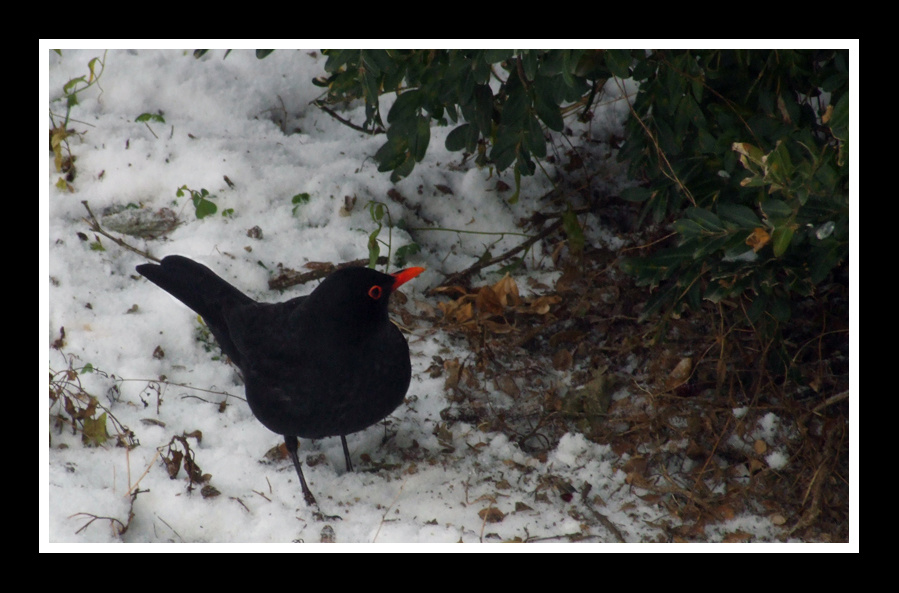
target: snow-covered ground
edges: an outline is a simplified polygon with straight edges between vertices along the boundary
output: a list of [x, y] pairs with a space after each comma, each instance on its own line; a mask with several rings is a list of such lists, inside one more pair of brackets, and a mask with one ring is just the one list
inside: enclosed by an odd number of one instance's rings
[[[434, 431], [447, 404], [443, 379], [427, 373], [433, 357], [466, 356], [441, 332], [415, 324], [409, 337], [414, 377], [406, 400], [386, 422], [348, 437], [357, 472], [345, 473], [339, 438], [300, 442], [305, 473], [325, 515], [340, 515], [340, 520], [317, 516], [304, 502], [290, 460], [266, 461], [266, 453], [282, 441], [252, 417], [236, 372], [198, 342], [196, 315], [135, 273], [134, 267], [147, 260], [90, 230], [84, 201], [109, 232], [155, 257], [178, 253], [202, 262], [257, 300], [276, 301], [311, 292], [314, 282], [278, 293], [267, 286], [278, 265], [304, 272], [309, 261], [338, 263], [368, 257], [368, 236], [377, 228], [366, 205], [373, 200], [387, 204], [394, 221], [404, 217], [410, 226], [517, 232], [515, 221], [527, 215], [528, 198], [545, 194], [551, 187], [541, 174], [526, 180], [521, 201], [512, 207], [496, 194], [496, 177], [443, 148], [448, 128], [433, 127], [429, 152], [410, 177], [394, 186], [371, 158], [384, 140], [354, 131], [310, 104], [321, 92], [310, 80], [323, 74], [324, 57], [316, 50], [279, 50], [259, 61], [250, 50], [212, 51], [198, 61], [189, 50], [63, 50], [61, 55], [48, 51], [50, 112], [58, 123], [64, 115], [63, 84], [88, 73], [88, 61], [98, 56], [105, 64], [98, 84], [80, 94], [71, 114], [69, 143], [77, 171], [69, 192], [60, 188], [52, 157], [47, 163], [48, 238], [49, 316], [45, 324], [50, 372], [91, 369], [71, 376], [107, 410], [107, 431], [113, 436], [126, 425], [139, 447], [85, 446], [72, 429], [46, 425], [48, 414], [41, 411], [42, 543], [122, 542], [263, 543], [436, 543], [526, 541], [564, 542], [577, 533], [588, 542], [615, 542], [614, 534], [599, 526], [585, 532], [580, 517], [603, 513], [628, 542], [656, 542], [664, 536], [653, 524], [666, 513], [625, 482], [624, 461], [609, 448], [571, 433], [543, 461], [526, 454], [504, 436], [456, 422], [449, 432]], [[423, 293], [447, 274], [469, 267], [496, 237], [431, 231], [410, 263], [428, 271], [402, 288], [409, 299], [402, 307], [415, 314], [435, 302]], [[129, 205], [151, 214], [167, 207], [182, 224], [160, 239], [144, 239], [111, 230], [126, 214], [108, 215]], [[184, 468], [171, 480], [162, 461], [185, 442], [208, 481], [190, 489]], [[601, 509], [547, 488], [538, 477], [548, 474], [591, 489], [591, 499], [605, 502]], [[188, 197], [175, 197], [181, 186], [212, 193], [219, 212], [199, 220]], [[627, 108], [621, 101], [609, 104], [591, 123], [597, 136], [620, 125]], [[781, 539], [766, 518], [738, 517], [734, 524], [765, 542]], [[508, 236], [492, 247], [494, 254], [515, 246], [522, 238]], [[393, 250], [413, 241], [407, 232], [394, 228]], [[359, 124], [365, 115], [361, 103], [341, 114]], [[164, 121], [135, 122], [144, 113], [161, 114]], [[387, 195], [394, 187], [405, 199], [405, 208]], [[291, 198], [306, 193], [310, 200], [297, 206]]]

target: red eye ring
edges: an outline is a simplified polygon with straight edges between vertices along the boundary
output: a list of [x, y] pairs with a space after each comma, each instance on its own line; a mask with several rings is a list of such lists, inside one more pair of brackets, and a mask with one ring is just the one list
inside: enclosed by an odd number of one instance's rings
[[368, 296], [374, 300], [378, 300], [382, 297], [383, 291], [382, 287], [378, 285], [375, 285], [370, 288], [368, 292]]

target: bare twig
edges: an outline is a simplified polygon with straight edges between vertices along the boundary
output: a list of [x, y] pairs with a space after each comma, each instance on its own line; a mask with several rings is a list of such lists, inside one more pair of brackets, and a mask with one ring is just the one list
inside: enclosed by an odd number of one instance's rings
[[591, 512], [602, 525], [611, 532], [618, 542], [624, 543], [625, 539], [615, 524], [604, 515], [598, 512], [592, 505], [592, 504], [588, 498], [588, 495], [591, 489], [591, 485], [587, 484], [581, 490], [581, 496], [582, 502]]
[[347, 126], [353, 129], [366, 134], [373, 135], [380, 134], [385, 132], [382, 128], [378, 127], [373, 129], [366, 129], [340, 116], [333, 110], [325, 106], [322, 101], [318, 100], [313, 102], [314, 105], [335, 119]]
[[[696, 202], [692, 194], [677, 176], [673, 167], [651, 131], [637, 113], [632, 104], [629, 101], [628, 104], [631, 114], [641, 126], [655, 148], [657, 154], [664, 163], [667, 169], [660, 167], [660, 171], [667, 177], [674, 182], [689, 200], [693, 206], [696, 206]], [[620, 91], [624, 94], [626, 92], [617, 76], [614, 80]]]
[[[308, 272], [297, 272], [294, 270], [283, 270], [277, 275], [273, 277], [269, 280], [269, 288], [273, 290], [282, 290], [299, 284], [303, 284], [326, 277], [336, 270], [348, 267], [361, 267], [369, 265], [369, 259], [359, 259], [335, 265], [329, 264], [320, 266]], [[384, 256], [380, 256], [377, 260], [377, 265], [384, 265], [388, 263], [388, 259]]]
[[87, 201], [81, 201], [88, 213], [89, 218], [81, 219], [89, 225], [92, 231], [105, 237], [121, 247], [136, 253], [153, 261], [158, 263], [160, 260], [152, 256], [148, 253], [132, 246], [119, 238], [112, 235], [105, 231], [100, 224], [89, 207]]
[[[463, 283], [472, 275], [485, 268], [501, 262], [526, 249], [538, 241], [547, 237], [562, 226], [562, 219], [560, 218], [539, 233], [523, 242], [516, 247], [498, 256], [485, 260], [481, 260], [465, 270], [452, 274], [445, 279], [441, 286]], [[433, 296], [436, 287], [429, 290], [427, 294]]]
[[372, 543], [376, 542], [381, 528], [387, 519], [386, 518], [388, 513], [393, 507], [396, 503], [404, 489], [408, 477], [405, 477], [395, 497], [391, 503], [386, 508], [382, 516], [375, 534], [372, 539]]
[[847, 400], [849, 397], [849, 391], [847, 390], [842, 392], [835, 395], [829, 397], [824, 401], [819, 404], [812, 409], [812, 414], [816, 414], [819, 413], [827, 407], [844, 400]]

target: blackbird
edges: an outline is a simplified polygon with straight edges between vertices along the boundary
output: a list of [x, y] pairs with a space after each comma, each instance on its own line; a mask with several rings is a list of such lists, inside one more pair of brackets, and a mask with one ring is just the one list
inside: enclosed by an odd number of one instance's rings
[[349, 267], [337, 270], [321, 282], [310, 295], [278, 303], [258, 303], [196, 261], [180, 256], [167, 256], [158, 264], [137, 265], [136, 271], [200, 314], [223, 351], [240, 370], [245, 384], [246, 397], [252, 413], [268, 429], [283, 436], [286, 448], [298, 475], [306, 504], [317, 504], [308, 487], [297, 455], [298, 437], [314, 439], [340, 435], [348, 472], [353, 470], [345, 435], [365, 429], [391, 414], [404, 399], [411, 379], [409, 348], [401, 332], [388, 318], [388, 298], [400, 286], [425, 270], [415, 266], [390, 275], [363, 267]]

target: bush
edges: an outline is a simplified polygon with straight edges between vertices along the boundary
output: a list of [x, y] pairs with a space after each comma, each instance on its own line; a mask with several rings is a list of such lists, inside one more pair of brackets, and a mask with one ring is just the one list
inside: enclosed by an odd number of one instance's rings
[[849, 241], [848, 51], [774, 50], [700, 50], [637, 55], [630, 74], [641, 84], [620, 158], [629, 163], [631, 177], [642, 180], [642, 186], [622, 193], [626, 198], [645, 202], [644, 214], [660, 221], [674, 214], [678, 243], [649, 257], [624, 260], [623, 267], [644, 284], [658, 288], [644, 312], [644, 317], [659, 311], [673, 312], [688, 304], [696, 309], [703, 299], [716, 303], [732, 298], [743, 305], [747, 324], [788, 321], [794, 296], [811, 296], [836, 266], [847, 261]]
[[[640, 84], [619, 156], [639, 185], [621, 191], [622, 198], [644, 204], [642, 220], [673, 221], [677, 242], [646, 257], [623, 259], [620, 266], [653, 291], [642, 318], [662, 312], [663, 318], [704, 302], [727, 303], [770, 344], [793, 312], [795, 298], [817, 295], [835, 270], [846, 262], [849, 246], [848, 50], [490, 50], [325, 50], [327, 75], [313, 82], [327, 89], [326, 103], [361, 99], [367, 108], [363, 130], [386, 133], [386, 142], [375, 154], [381, 172], [390, 171], [392, 181], [407, 176], [428, 151], [431, 122], [455, 126], [445, 139], [448, 150], [470, 152], [478, 165], [504, 170], [513, 166], [516, 183], [537, 170], [534, 160], [547, 156], [545, 129], [562, 131], [564, 114], [575, 112], [585, 119], [600, 89], [610, 77], [632, 78]], [[393, 91], [398, 95], [383, 123], [379, 96]], [[846, 287], [846, 274], [840, 274], [836, 285]]]
[[457, 124], [446, 138], [446, 149], [476, 154], [476, 164], [494, 166], [499, 172], [513, 166], [517, 184], [522, 176], [532, 175], [537, 168], [533, 159], [547, 156], [543, 127], [560, 132], [563, 126], [563, 110], [579, 109], [586, 114], [598, 90], [609, 76], [601, 61], [602, 52], [593, 50], [322, 50], [328, 58], [325, 67], [328, 77], [317, 79], [316, 84], [327, 87], [328, 102], [362, 99], [367, 107], [364, 129], [384, 128], [379, 103], [380, 94], [396, 92], [397, 98], [387, 115], [386, 142], [375, 155], [381, 172], [390, 171], [394, 181], [407, 176], [424, 156], [429, 145], [431, 120], [443, 125]]

